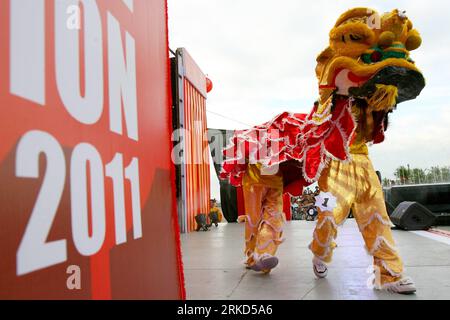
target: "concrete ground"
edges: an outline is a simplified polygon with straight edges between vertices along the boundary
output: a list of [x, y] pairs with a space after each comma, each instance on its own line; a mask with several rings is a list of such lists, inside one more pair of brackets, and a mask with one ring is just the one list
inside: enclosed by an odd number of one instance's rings
[[181, 235], [187, 298], [207, 300], [230, 299], [241, 300], [252, 299], [256, 300], [341, 299], [450, 299], [450, 243], [441, 242], [421, 236], [415, 233], [397, 230], [393, 230], [397, 246], [404, 261], [407, 274], [414, 278], [418, 291], [416, 295], [406, 296], [371, 290], [366, 284], [369, 277], [368, 269], [371, 264], [371, 259], [364, 248], [363, 240], [354, 220], [350, 219], [339, 230], [333, 263], [329, 267], [328, 278], [317, 280], [312, 272], [311, 263], [312, 255], [307, 247], [310, 243], [315, 222], [296, 221], [287, 223], [285, 229], [286, 242], [281, 245], [278, 252], [281, 264], [268, 275], [263, 275], [245, 269], [243, 265], [243, 224], [222, 224], [208, 232], [196, 232]]

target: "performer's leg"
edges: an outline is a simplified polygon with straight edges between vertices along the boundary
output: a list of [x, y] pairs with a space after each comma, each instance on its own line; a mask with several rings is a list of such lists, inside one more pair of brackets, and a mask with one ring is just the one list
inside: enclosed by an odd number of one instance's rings
[[260, 223], [262, 218], [263, 200], [268, 190], [266, 187], [256, 185], [250, 186], [243, 185], [243, 189], [244, 201], [246, 213], [245, 226], [245, 254], [247, 258], [246, 265], [250, 266], [250, 265], [254, 264], [254, 255], [257, 238], [258, 231], [258, 227]]
[[360, 186], [358, 189], [363, 191], [358, 194], [358, 198], [355, 206], [354, 215], [360, 229], [369, 252], [374, 258], [375, 273], [378, 274], [378, 281], [381, 286], [398, 281], [402, 278], [403, 264], [399, 255], [395, 248], [395, 244], [391, 230], [391, 223], [386, 210], [382, 187], [369, 159], [367, 158], [366, 163], [361, 163], [361, 171], [356, 183]]
[[286, 219], [283, 210], [283, 199], [282, 197], [283, 193], [282, 188], [269, 188], [263, 200], [262, 214], [262, 218], [258, 229], [256, 241], [255, 256], [257, 259], [266, 256], [275, 256], [278, 247], [283, 241], [282, 237], [284, 224]]
[[319, 181], [319, 186], [321, 193], [329, 193], [336, 198], [336, 206], [327, 211], [319, 209], [318, 221], [313, 236], [313, 240], [309, 247], [314, 255], [316, 260], [326, 263], [331, 262], [333, 250], [336, 246], [334, 240], [337, 235], [337, 226], [342, 224], [348, 216], [355, 195], [354, 186], [352, 180], [353, 171], [350, 164], [344, 164], [337, 161], [332, 161], [327, 169], [323, 173]]

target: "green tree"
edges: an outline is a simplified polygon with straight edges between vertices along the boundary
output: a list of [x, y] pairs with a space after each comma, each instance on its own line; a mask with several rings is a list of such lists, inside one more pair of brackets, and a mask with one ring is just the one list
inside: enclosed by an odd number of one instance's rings
[[[400, 184], [418, 184], [431, 183], [429, 184], [437, 183], [441, 183], [450, 182], [450, 167], [443, 167], [435, 166], [426, 169], [416, 168], [411, 169], [408, 164], [408, 166], [401, 166], [396, 169], [394, 173], [397, 179]], [[383, 183], [384, 186], [390, 186], [391, 184], [389, 180], [385, 179], [384, 178]]]
[[435, 166], [436, 167], [431, 167], [431, 168], [427, 170], [427, 179], [429, 183], [438, 183], [442, 182], [442, 179], [441, 170], [439, 167]]
[[444, 167], [441, 169], [443, 180], [443, 182], [450, 182], [450, 167]]
[[395, 173], [394, 173], [397, 179], [398, 180], [399, 180], [401, 184], [407, 184], [410, 182], [411, 170], [408, 168], [404, 166], [400, 166], [400, 167], [396, 169]]
[[427, 182], [425, 170], [419, 168], [415, 168], [411, 170], [411, 174], [410, 179], [411, 177], [411, 182], [415, 184], [422, 184]]

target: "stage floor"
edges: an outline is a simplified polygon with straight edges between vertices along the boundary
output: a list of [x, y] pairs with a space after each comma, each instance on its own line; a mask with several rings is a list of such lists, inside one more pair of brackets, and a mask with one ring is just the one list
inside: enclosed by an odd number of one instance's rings
[[354, 220], [349, 219], [339, 230], [333, 263], [329, 267], [329, 273], [326, 279], [317, 280], [312, 272], [311, 263], [312, 255], [307, 247], [310, 242], [315, 223], [302, 221], [288, 222], [285, 228], [285, 242], [280, 247], [278, 253], [280, 264], [270, 275], [263, 275], [247, 270], [243, 266], [243, 224], [222, 224], [208, 232], [196, 232], [181, 235], [187, 296], [188, 299], [214, 299], [235, 299], [239, 300], [252, 299], [260, 300], [337, 299], [450, 299], [450, 237], [437, 233], [425, 232], [416, 233], [397, 230], [393, 230], [398, 249], [405, 263], [406, 274], [412, 276], [418, 289], [417, 295], [405, 296], [372, 290], [366, 284], [369, 277], [368, 269], [371, 264], [371, 259], [364, 248], [363, 240]]

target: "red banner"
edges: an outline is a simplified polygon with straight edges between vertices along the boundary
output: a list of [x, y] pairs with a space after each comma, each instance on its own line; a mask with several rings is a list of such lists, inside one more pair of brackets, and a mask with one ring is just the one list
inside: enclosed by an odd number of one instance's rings
[[10, 0], [0, 1], [0, 139], [0, 299], [40, 298], [67, 299], [176, 299], [184, 297], [178, 233], [172, 180], [171, 145], [170, 85], [168, 57], [166, 0]]

